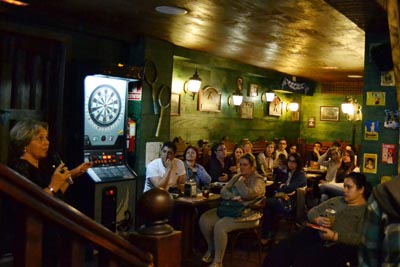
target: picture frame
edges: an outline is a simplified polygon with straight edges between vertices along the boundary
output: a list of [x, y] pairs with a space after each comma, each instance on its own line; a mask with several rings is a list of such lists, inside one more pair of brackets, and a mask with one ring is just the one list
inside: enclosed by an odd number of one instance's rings
[[251, 83], [249, 86], [248, 92], [248, 96], [253, 97], [257, 97], [258, 95], [259, 89], [259, 85], [254, 83]]
[[394, 72], [392, 69], [391, 71], [383, 72], [381, 72], [381, 86], [395, 86], [395, 77]]
[[396, 161], [396, 144], [388, 144], [382, 143], [382, 157], [381, 162], [385, 164], [394, 164]]
[[364, 133], [364, 139], [367, 140], [375, 140], [375, 141], [379, 139], [379, 121], [374, 121], [366, 120], [364, 123], [365, 130]]
[[334, 122], [339, 121], [339, 116], [340, 112], [339, 111], [339, 107], [335, 106], [321, 106], [320, 109], [320, 121], [332, 121]]
[[240, 117], [243, 119], [253, 119], [254, 113], [254, 103], [249, 101], [243, 101], [240, 107]]
[[300, 111], [292, 111], [291, 114], [291, 121], [294, 122], [300, 121]]
[[221, 112], [221, 93], [219, 93], [217, 89], [213, 87], [207, 87], [199, 91], [198, 96], [198, 110], [200, 111], [215, 112]]
[[275, 96], [274, 100], [273, 101], [269, 103], [269, 116], [281, 116], [282, 114], [283, 107], [283, 103], [278, 96]]
[[363, 172], [366, 173], [377, 173], [377, 166], [378, 156], [377, 154], [365, 153], [364, 152], [363, 159], [364, 159], [363, 162], [364, 162], [363, 167]]
[[314, 117], [310, 117], [308, 118], [308, 122], [307, 124], [308, 128], [315, 128], [316, 122], [316, 118]]
[[367, 106], [385, 106], [386, 104], [386, 93], [384, 92], [379, 92], [375, 91], [373, 92], [367, 92], [366, 103]]
[[181, 95], [176, 93], [172, 93], [171, 96], [171, 108], [170, 115], [173, 116], [180, 116], [180, 111]]

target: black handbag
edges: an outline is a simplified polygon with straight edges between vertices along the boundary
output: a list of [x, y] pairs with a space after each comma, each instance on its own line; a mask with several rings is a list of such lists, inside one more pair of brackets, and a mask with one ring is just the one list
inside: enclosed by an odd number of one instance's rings
[[231, 217], [236, 218], [241, 216], [245, 208], [245, 206], [241, 203], [237, 201], [231, 200], [222, 200], [220, 204], [217, 209], [217, 214], [220, 218], [225, 217]]

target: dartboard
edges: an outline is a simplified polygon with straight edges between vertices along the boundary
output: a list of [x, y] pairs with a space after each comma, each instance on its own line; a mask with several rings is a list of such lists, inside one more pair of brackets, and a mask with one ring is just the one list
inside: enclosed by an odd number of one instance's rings
[[95, 89], [90, 96], [88, 104], [88, 109], [90, 117], [95, 124], [101, 127], [106, 127], [112, 125], [118, 118], [120, 114], [121, 110], [121, 100], [119, 95], [115, 88], [109, 85], [100, 85]]

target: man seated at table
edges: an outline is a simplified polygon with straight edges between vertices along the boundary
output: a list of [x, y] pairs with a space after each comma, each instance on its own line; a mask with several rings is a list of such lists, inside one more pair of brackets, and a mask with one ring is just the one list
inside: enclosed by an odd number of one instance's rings
[[146, 177], [144, 191], [145, 192], [153, 188], [157, 187], [168, 190], [171, 188], [176, 188], [182, 192], [186, 178], [186, 172], [183, 161], [179, 159], [175, 158], [176, 149], [176, 145], [173, 143], [168, 141], [163, 144], [161, 151], [161, 155], [160, 158], [155, 159], [148, 164], [146, 168]]
[[305, 167], [313, 167], [313, 166], [317, 167], [318, 165], [318, 161], [321, 156], [320, 154], [322, 145], [321, 143], [317, 141], [318, 142], [314, 142], [313, 149], [313, 151], [308, 152], [307, 157], [307, 161], [309, 165]]

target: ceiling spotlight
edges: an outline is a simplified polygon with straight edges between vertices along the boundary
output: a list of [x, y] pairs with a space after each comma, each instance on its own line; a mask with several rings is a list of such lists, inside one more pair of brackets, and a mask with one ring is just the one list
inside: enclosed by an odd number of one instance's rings
[[30, 3], [22, 2], [24, 1], [10, 0], [0, 0], [0, 2], [2, 2], [18, 6], [28, 6], [29, 4]]
[[158, 12], [163, 14], [172, 15], [180, 15], [187, 14], [188, 12], [187, 10], [179, 7], [173, 6], [158, 6], [154, 9]]

